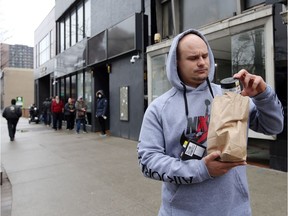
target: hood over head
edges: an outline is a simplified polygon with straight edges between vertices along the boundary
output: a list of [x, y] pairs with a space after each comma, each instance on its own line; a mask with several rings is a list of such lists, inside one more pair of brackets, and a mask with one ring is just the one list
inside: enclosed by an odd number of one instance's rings
[[[212, 81], [214, 76], [215, 70], [214, 56], [206, 38], [198, 31], [194, 29], [190, 29], [188, 30], [183, 32], [179, 34], [173, 39], [169, 52], [166, 65], [167, 77], [172, 86], [178, 89], [183, 89], [180, 78], [178, 74], [177, 67], [177, 50], [178, 44], [181, 39], [188, 34], [194, 34], [198, 36], [203, 39], [203, 41], [207, 44], [208, 52], [210, 63], [209, 76], [208, 74], [209, 80], [211, 83]], [[203, 82], [198, 88], [201, 86], [203, 89], [206, 85], [207, 87], [207, 82]], [[187, 89], [193, 89], [193, 87], [187, 86]]]
[[99, 90], [96, 92], [96, 96], [98, 96], [98, 94], [102, 94], [103, 97], [104, 95], [104, 91], [103, 90]]

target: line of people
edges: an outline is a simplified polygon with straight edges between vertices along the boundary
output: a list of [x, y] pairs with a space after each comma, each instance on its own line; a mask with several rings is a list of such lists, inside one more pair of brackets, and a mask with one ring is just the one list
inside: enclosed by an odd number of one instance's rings
[[[79, 96], [75, 104], [73, 99], [70, 97], [65, 105], [60, 99], [59, 96], [55, 96], [55, 98], [46, 98], [42, 105], [42, 117], [44, 124], [48, 127], [50, 127], [52, 123], [52, 128], [56, 131], [62, 129], [63, 114], [66, 121], [66, 130], [73, 130], [76, 122], [76, 132], [78, 135], [82, 126], [83, 133], [87, 133], [86, 127], [87, 121], [87, 105], [82, 96]], [[11, 104], [3, 109], [2, 116], [7, 120], [7, 124], [10, 140], [10, 141], [14, 141], [15, 137], [16, 129], [19, 119], [22, 115], [22, 108], [16, 105], [16, 100], [11, 98]], [[101, 130], [101, 136], [106, 136], [106, 125], [107, 115], [108, 101], [104, 94], [104, 90], [100, 90], [96, 92], [96, 100], [95, 109], [96, 107], [95, 117], [98, 119]]]
[[[66, 122], [66, 130], [73, 130], [76, 122], [76, 133], [79, 134], [82, 126], [83, 133], [87, 133], [86, 127], [87, 121], [87, 105], [82, 96], [79, 96], [76, 102], [70, 97], [65, 105], [59, 97], [60, 96], [55, 96], [55, 98], [46, 98], [42, 105], [42, 116], [44, 124], [49, 128], [52, 123], [52, 128], [56, 131], [62, 129], [62, 121], [65, 120]], [[108, 101], [104, 94], [103, 90], [96, 91], [96, 110], [95, 117], [98, 119], [101, 130], [101, 135], [106, 137], [106, 125]]]

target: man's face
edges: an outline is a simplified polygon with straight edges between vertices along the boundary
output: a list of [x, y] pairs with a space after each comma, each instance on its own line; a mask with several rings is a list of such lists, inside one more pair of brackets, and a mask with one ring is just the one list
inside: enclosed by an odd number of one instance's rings
[[177, 52], [177, 61], [178, 71], [180, 78], [185, 84], [196, 88], [205, 81], [209, 74], [210, 62], [208, 54], [208, 49], [206, 44], [199, 36], [192, 34], [188, 34], [181, 39], [178, 45]]

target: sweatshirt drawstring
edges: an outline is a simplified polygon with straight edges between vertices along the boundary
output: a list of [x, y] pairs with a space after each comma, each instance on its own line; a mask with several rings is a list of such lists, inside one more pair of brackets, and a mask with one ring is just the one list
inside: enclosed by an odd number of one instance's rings
[[214, 97], [214, 96], [213, 92], [209, 78], [208, 76], [206, 79], [206, 80], [208, 87], [212, 96], [213, 99]]
[[186, 118], [188, 119], [189, 112], [188, 107], [187, 99], [186, 92], [186, 87], [184, 83], [182, 81], [181, 83], [182, 85], [184, 90], [183, 93], [184, 100], [185, 106], [185, 110]]
[[[186, 86], [182, 81], [181, 84], [183, 87], [183, 95], [185, 106], [185, 111], [186, 117], [188, 120], [189, 112], [187, 100], [186, 91], [187, 91]], [[214, 97], [213, 91], [211, 85], [211, 84], [208, 77], [207, 76], [206, 80], [209, 90], [212, 96], [213, 99]]]

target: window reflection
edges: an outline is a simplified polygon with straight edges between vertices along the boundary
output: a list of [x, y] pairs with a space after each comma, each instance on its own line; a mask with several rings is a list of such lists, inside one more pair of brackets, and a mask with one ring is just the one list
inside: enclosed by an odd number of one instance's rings
[[152, 75], [151, 73], [152, 79], [152, 100], [153, 100], [158, 97], [165, 92], [171, 88], [171, 86], [167, 78], [166, 71], [166, 66], [167, 54], [165, 53], [166, 54], [159, 55], [152, 58]]
[[41, 65], [49, 60], [51, 55], [50, 54], [50, 33], [48, 33], [41, 41], [39, 44], [39, 65]]
[[60, 20], [58, 22], [58, 26], [57, 24], [58, 31], [57, 35], [60, 40], [58, 47], [57, 47], [60, 53], [79, 42], [83, 40], [83, 38], [92, 36], [91, 35], [91, 0], [81, 0], [77, 5], [70, 9], [70, 11], [66, 11], [66, 16]]
[[88, 107], [87, 112], [91, 112], [92, 98], [92, 86], [91, 73], [89, 72], [85, 72], [85, 93], [84, 97], [87, 105]]
[[77, 98], [77, 100], [79, 96], [82, 96], [83, 98], [83, 85], [84, 87], [83, 78], [83, 73], [82, 71], [78, 73], [77, 78], [77, 93], [78, 93]]
[[69, 48], [70, 46], [70, 18], [68, 15], [65, 20], [65, 49]]
[[76, 84], [76, 75], [72, 75], [71, 78], [71, 96], [73, 99], [77, 99], [76, 96], [77, 98], [76, 91], [77, 93]]
[[77, 31], [76, 27], [77, 29], [76, 20], [76, 10], [73, 10], [71, 14], [71, 45], [72, 47], [75, 43], [76, 45], [76, 33]]
[[232, 44], [232, 63], [233, 73], [235, 73], [242, 69], [247, 69], [250, 73], [259, 75], [265, 78], [265, 55], [264, 32], [264, 28], [254, 29], [255, 30], [248, 31], [232, 36], [231, 42]]

